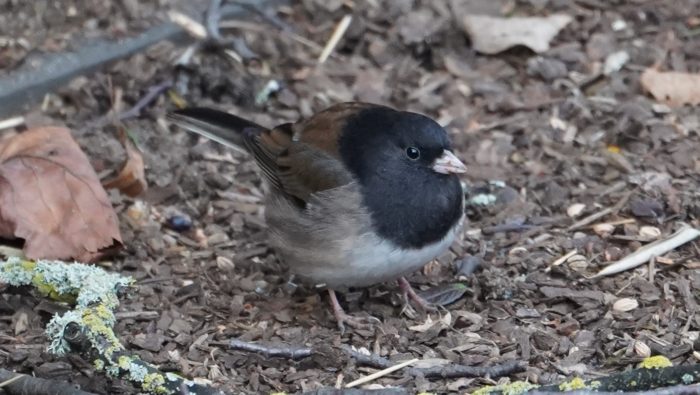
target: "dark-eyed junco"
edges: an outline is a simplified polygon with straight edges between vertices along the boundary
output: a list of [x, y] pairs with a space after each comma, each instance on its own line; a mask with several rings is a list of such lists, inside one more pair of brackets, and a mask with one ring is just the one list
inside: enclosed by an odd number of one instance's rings
[[403, 276], [418, 269], [447, 250], [458, 233], [463, 221], [463, 193], [457, 174], [466, 172], [466, 166], [452, 153], [447, 133], [438, 123], [426, 116], [378, 105], [354, 102], [335, 105], [305, 120], [285, 124], [269, 129], [225, 112], [207, 108], [188, 108], [167, 115], [175, 124], [237, 150], [245, 149], [253, 155], [269, 184], [265, 212], [271, 244], [295, 276], [311, 284], [327, 286], [338, 326], [343, 330], [345, 323], [354, 327], [366, 327], [367, 320], [346, 314], [337, 301], [334, 289], [366, 286], [397, 279], [405, 295], [423, 308], [430, 306], [412, 288]]

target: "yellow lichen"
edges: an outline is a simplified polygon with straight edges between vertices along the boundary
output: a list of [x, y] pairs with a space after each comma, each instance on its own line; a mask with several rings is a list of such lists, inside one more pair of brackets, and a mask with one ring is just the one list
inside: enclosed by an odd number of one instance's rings
[[117, 361], [118, 366], [123, 370], [129, 370], [131, 363], [131, 359], [127, 356], [120, 356]]
[[539, 386], [525, 381], [516, 381], [511, 383], [494, 386], [486, 386], [472, 392], [471, 395], [487, 395], [493, 392], [500, 392], [504, 395], [517, 395], [522, 394], [534, 388]]
[[104, 361], [100, 359], [96, 359], [93, 363], [94, 366], [97, 371], [101, 371], [104, 369], [105, 365]]
[[157, 394], [168, 394], [169, 392], [167, 388], [164, 385], [166, 381], [163, 375], [158, 373], [148, 373], [144, 378], [142, 385], [142, 389], [149, 392], [153, 392]]
[[654, 356], [645, 358], [639, 365], [640, 368], [655, 369], [669, 367], [673, 366], [671, 361], [667, 357], [660, 355]]
[[561, 383], [559, 386], [559, 388], [562, 392], [567, 391], [571, 391], [581, 389], [585, 389], [586, 385], [584, 380], [578, 377], [575, 378], [567, 382]]

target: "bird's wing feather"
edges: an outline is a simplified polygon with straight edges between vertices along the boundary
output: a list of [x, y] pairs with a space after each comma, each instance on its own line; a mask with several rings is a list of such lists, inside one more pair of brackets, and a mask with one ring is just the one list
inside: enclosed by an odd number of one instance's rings
[[317, 192], [338, 187], [352, 182], [352, 176], [337, 157], [337, 142], [333, 143], [331, 139], [337, 140], [338, 129], [330, 119], [317, 118], [323, 112], [307, 121], [295, 124], [285, 124], [269, 129], [226, 112], [204, 108], [189, 108], [168, 114], [168, 119], [179, 126], [230, 147], [239, 150], [245, 149], [251, 153], [262, 170], [266, 179], [271, 185], [300, 203], [304, 204], [309, 201], [311, 195]]

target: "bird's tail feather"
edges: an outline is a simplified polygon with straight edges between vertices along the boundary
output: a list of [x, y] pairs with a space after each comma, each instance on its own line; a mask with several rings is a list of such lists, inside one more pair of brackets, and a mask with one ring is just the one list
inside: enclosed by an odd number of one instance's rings
[[240, 152], [249, 152], [245, 139], [252, 134], [258, 133], [267, 129], [255, 123], [226, 112], [204, 107], [192, 107], [172, 112], [167, 114], [167, 119], [182, 128], [200, 135]]

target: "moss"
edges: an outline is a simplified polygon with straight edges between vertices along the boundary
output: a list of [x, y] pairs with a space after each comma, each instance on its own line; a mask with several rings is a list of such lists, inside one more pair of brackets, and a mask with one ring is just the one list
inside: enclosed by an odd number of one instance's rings
[[655, 369], [669, 367], [673, 366], [672, 362], [666, 357], [661, 355], [657, 355], [659, 356], [654, 356], [645, 358], [639, 365], [640, 368]]
[[586, 388], [586, 384], [584, 380], [578, 377], [575, 378], [567, 382], [561, 383], [559, 386], [559, 388], [562, 392], [567, 391], [571, 391], [580, 389], [584, 389]]

